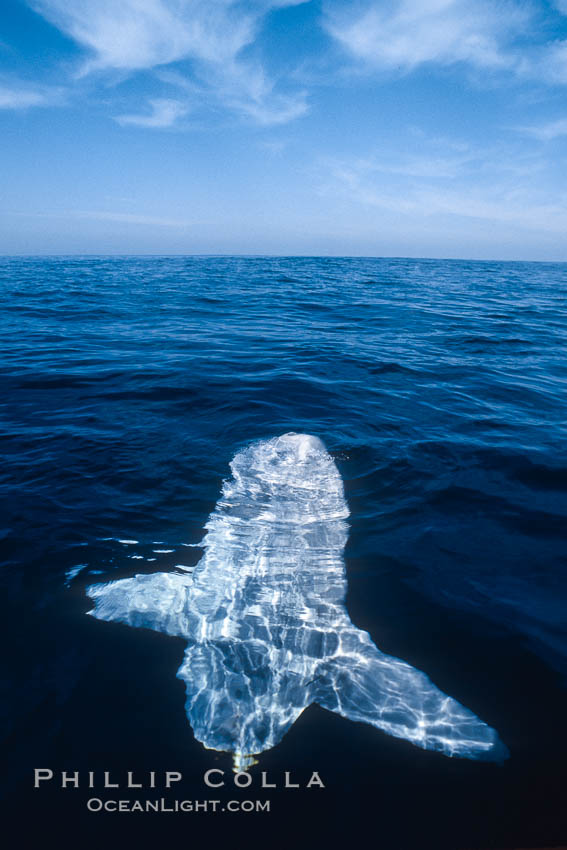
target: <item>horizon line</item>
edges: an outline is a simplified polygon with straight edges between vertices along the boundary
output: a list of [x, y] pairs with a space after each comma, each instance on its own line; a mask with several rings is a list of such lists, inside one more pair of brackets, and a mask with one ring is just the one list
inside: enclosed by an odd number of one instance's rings
[[542, 264], [567, 265], [567, 259], [504, 259], [496, 257], [483, 258], [465, 257], [416, 256], [390, 255], [349, 254], [257, 253], [231, 253], [227, 252], [217, 253], [182, 252], [149, 253], [131, 252], [120, 253], [116, 252], [107, 253], [89, 252], [54, 253], [50, 252], [30, 253], [0, 253], [0, 259], [25, 259], [92, 258], [193, 258], [228, 259], [232, 258], [249, 259], [310, 259], [405, 260], [445, 262], [504, 263], [527, 264]]

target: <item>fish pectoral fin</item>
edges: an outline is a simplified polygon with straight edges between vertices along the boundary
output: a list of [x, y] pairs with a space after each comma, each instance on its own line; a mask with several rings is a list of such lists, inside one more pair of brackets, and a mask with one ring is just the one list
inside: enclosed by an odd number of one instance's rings
[[369, 639], [361, 642], [358, 653], [339, 655], [322, 663], [320, 682], [314, 684], [314, 700], [323, 707], [351, 720], [370, 724], [393, 736], [405, 739], [422, 748], [441, 751], [446, 755], [482, 759], [501, 760], [508, 752], [493, 729], [456, 701], [438, 689], [424, 673], [397, 659], [381, 653]]
[[138, 574], [134, 577], [88, 586], [87, 595], [95, 601], [95, 607], [87, 613], [101, 620], [122, 622], [131, 626], [151, 629], [171, 635], [184, 636], [189, 632], [183, 631], [189, 624], [185, 622], [187, 618], [187, 598], [193, 580], [190, 575], [173, 573]]

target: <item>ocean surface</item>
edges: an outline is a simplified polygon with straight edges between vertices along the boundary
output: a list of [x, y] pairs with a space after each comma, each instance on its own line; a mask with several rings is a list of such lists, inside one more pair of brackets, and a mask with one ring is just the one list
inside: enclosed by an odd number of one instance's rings
[[[118, 842], [159, 835], [218, 845], [244, 829], [248, 846], [268, 846], [272, 835], [348, 837], [370, 828], [373, 846], [385, 850], [553, 847], [567, 842], [567, 265], [399, 259], [215, 257], [0, 258], [1, 348], [0, 571], [4, 658], [2, 716], [4, 804], [32, 836], [57, 828], [107, 831]], [[88, 771], [183, 771], [183, 797], [212, 798], [202, 781], [203, 770], [216, 766], [230, 776], [230, 758], [197, 743], [185, 716], [183, 684], [175, 677], [186, 644], [181, 639], [86, 617], [92, 605], [84, 589], [94, 582], [195, 565], [203, 553], [199, 545], [235, 453], [252, 442], [293, 431], [317, 436], [325, 443], [342, 477], [350, 515], [346, 555], [348, 616], [385, 652], [408, 661], [497, 730], [511, 756], [500, 765], [446, 758], [311, 705], [253, 771], [279, 778], [289, 770], [302, 784], [317, 769], [326, 789], [226, 789], [226, 797], [271, 798], [271, 813], [95, 814], [86, 811], [89, 789], [33, 788], [33, 768]]]

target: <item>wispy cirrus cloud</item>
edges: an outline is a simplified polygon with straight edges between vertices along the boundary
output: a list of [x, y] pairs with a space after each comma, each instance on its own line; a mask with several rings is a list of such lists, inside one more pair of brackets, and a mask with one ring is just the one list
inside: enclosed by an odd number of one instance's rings
[[[153, 85], [147, 101], [119, 117], [121, 124], [150, 128], [172, 126], [199, 105], [230, 110], [262, 126], [285, 124], [309, 112], [308, 93], [288, 69], [281, 79], [268, 70], [260, 52], [261, 33], [268, 16], [276, 10], [308, 4], [314, 0], [72, 0], [27, 0], [28, 4], [82, 48], [83, 54], [77, 77], [97, 80], [102, 73], [121, 80], [146, 73], [175, 87], [176, 91], [155, 92]], [[520, 79], [567, 85], [567, 40], [550, 36], [543, 23], [546, 15], [562, 20], [567, 0], [555, 0], [553, 12], [539, 0], [339, 0], [322, 0], [322, 16], [312, 19], [313, 30], [324, 31], [358, 70], [407, 74], [424, 65], [453, 66], [458, 64], [489, 74], [508, 73]], [[331, 69], [317, 84], [326, 85], [344, 66], [325, 42], [318, 41], [318, 54], [312, 58]]]
[[259, 125], [266, 126], [282, 124], [299, 117], [308, 111], [307, 94], [306, 90], [296, 90], [291, 95], [277, 91], [276, 82], [267, 75], [261, 65], [248, 64], [235, 60], [219, 69], [209, 68], [206, 80], [192, 78], [187, 73], [180, 70], [159, 69], [155, 74], [163, 82], [184, 93], [185, 97], [194, 105], [205, 100], [226, 106], [250, 118]]
[[16, 81], [11, 80], [3, 81], [0, 80], [0, 109], [23, 110], [33, 107], [42, 106], [50, 106], [62, 102], [63, 96], [63, 92], [60, 88], [35, 87]]
[[557, 40], [545, 48], [539, 50], [536, 58], [530, 62], [526, 62], [526, 69], [528, 73], [550, 83], [561, 84], [567, 84], [567, 40]]
[[518, 128], [519, 131], [538, 139], [541, 141], [550, 141], [562, 137], [567, 136], [567, 118], [563, 118], [552, 121], [545, 122], [539, 125], [526, 126]]
[[36, 0], [32, 0], [30, 5], [60, 29], [92, 52], [83, 68], [83, 74], [95, 69], [141, 70], [167, 64], [189, 57], [206, 61], [221, 62], [232, 57], [253, 40], [259, 13], [239, 14], [231, 0], [115, 0]]
[[[233, 0], [91, 0], [28, 0], [34, 9], [83, 47], [88, 54], [79, 71], [81, 76], [103, 71], [118, 71], [124, 74], [174, 67], [179, 76], [192, 79], [203, 100], [219, 103], [244, 114], [262, 124], [283, 123], [303, 114], [307, 110], [305, 92], [276, 92], [276, 81], [269, 79], [260, 61], [251, 57], [243, 58], [242, 53], [253, 46], [266, 15], [277, 8], [299, 5], [310, 0], [250, 0], [246, 3]], [[186, 111], [179, 108], [175, 117], [173, 108], [155, 100], [148, 105], [154, 112], [146, 119], [131, 115], [121, 122], [148, 127], [167, 126]]]
[[[545, 11], [540, 4], [518, 0], [503, 0], [497, 3], [492, 0], [364, 0], [354, 8], [337, 0], [327, 0], [324, 7], [324, 25], [327, 31], [359, 66], [368, 70], [408, 73], [425, 64], [444, 66], [462, 64], [481, 71], [510, 73], [520, 78], [555, 84], [567, 84], [567, 40], [549, 37], [544, 24]], [[567, 0], [556, 0], [555, 7], [560, 14], [567, 14]]]
[[325, 24], [329, 32], [353, 56], [378, 69], [408, 71], [426, 62], [445, 64], [466, 62], [481, 68], [498, 68], [509, 67], [515, 63], [515, 57], [506, 50], [506, 42], [510, 35], [521, 30], [529, 16], [524, 6], [513, 2], [495, 3], [482, 0], [391, 0], [387, 2], [366, 2], [359, 6], [358, 15], [344, 4], [331, 0], [325, 6]]
[[45, 97], [41, 93], [30, 90], [24, 90], [0, 85], [0, 108], [5, 109], [25, 109], [31, 106], [45, 105]]
[[185, 103], [172, 99], [149, 99], [150, 112], [146, 114], [126, 114], [115, 117], [115, 120], [123, 126], [131, 126], [153, 128], [167, 128], [173, 126], [179, 118], [184, 117], [189, 111], [189, 106]]
[[108, 210], [65, 210], [44, 212], [34, 211], [12, 211], [11, 215], [24, 218], [35, 219], [48, 219], [72, 221], [77, 220], [88, 220], [129, 225], [139, 225], [155, 227], [161, 227], [166, 229], [181, 230], [189, 228], [195, 224], [195, 219], [180, 219], [136, 213], [125, 213]]
[[236, 110], [252, 118], [256, 123], [266, 126], [285, 123], [299, 117], [307, 112], [307, 93], [303, 90], [295, 91], [291, 94], [278, 93], [274, 80], [269, 77], [260, 66], [242, 64], [235, 60], [232, 64], [224, 67], [220, 73], [215, 74], [214, 87], [221, 100]]
[[[321, 163], [325, 174], [321, 183], [321, 192], [326, 195], [338, 195], [358, 207], [376, 210], [377, 214], [402, 216], [408, 221], [418, 222], [433, 221], [438, 224], [476, 219], [490, 226], [508, 225], [532, 231], [564, 232], [567, 225], [567, 196], [557, 193], [552, 197], [545, 185], [546, 159], [535, 155], [511, 156], [508, 150], [470, 148], [456, 157], [448, 144], [446, 153], [441, 152], [408, 154], [384, 153], [371, 155], [365, 158], [336, 159]], [[442, 143], [422, 140], [422, 147], [440, 148]]]

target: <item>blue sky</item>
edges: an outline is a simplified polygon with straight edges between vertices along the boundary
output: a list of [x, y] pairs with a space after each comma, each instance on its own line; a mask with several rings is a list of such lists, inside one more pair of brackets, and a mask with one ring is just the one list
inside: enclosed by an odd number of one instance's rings
[[2, 160], [0, 199], [0, 253], [188, 253], [321, 254], [567, 260], [567, 0], [234, 0], [3, 0], [0, 36], [0, 124]]

